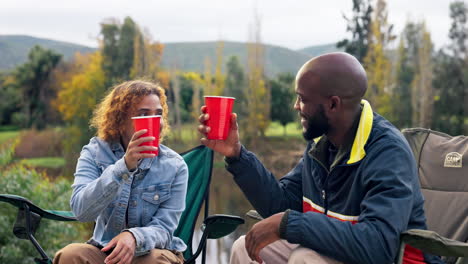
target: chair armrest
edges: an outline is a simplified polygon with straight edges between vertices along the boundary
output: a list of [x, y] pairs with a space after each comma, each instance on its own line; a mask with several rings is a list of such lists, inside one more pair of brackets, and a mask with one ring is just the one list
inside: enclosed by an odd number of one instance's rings
[[264, 219], [256, 210], [250, 210], [246, 213], [246, 217], [247, 216], [255, 220], [259, 220], [260, 221]]
[[231, 233], [241, 224], [245, 223], [244, 219], [238, 216], [217, 214], [209, 216], [204, 220], [202, 228], [203, 230], [208, 232], [207, 237], [209, 239], [217, 239], [225, 236]]
[[468, 257], [468, 243], [465, 243], [458, 241], [446, 238], [433, 231], [427, 230], [412, 229], [406, 231], [401, 234], [401, 239], [403, 243], [408, 244], [425, 252], [440, 256], [467, 257]]
[[29, 207], [30, 211], [39, 215], [43, 218], [60, 221], [76, 221], [76, 217], [74, 215], [71, 211], [63, 211], [45, 210], [37, 206], [27, 199], [21, 196], [14, 195], [8, 194], [0, 194], [0, 202], [6, 202], [11, 204], [19, 209], [23, 209], [25, 204]]

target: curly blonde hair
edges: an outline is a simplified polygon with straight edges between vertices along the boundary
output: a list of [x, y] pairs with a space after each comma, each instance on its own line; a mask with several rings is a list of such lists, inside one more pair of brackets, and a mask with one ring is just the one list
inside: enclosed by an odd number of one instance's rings
[[134, 112], [137, 105], [145, 96], [153, 94], [158, 96], [163, 110], [162, 117], [164, 124], [160, 137], [160, 142], [169, 133], [168, 112], [167, 98], [164, 89], [158, 84], [146, 81], [138, 80], [128, 81], [115, 86], [109, 92], [95, 110], [91, 122], [91, 127], [97, 128], [97, 136], [102, 139], [108, 142], [115, 142], [120, 140], [125, 124], [130, 117], [130, 113]]

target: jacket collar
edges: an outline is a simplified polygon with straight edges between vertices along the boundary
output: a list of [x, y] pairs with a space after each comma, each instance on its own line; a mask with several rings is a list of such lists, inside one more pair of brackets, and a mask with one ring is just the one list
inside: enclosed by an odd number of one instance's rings
[[368, 101], [362, 99], [361, 104], [363, 107], [360, 118], [358, 127], [353, 143], [350, 154], [350, 158], [347, 162], [347, 164], [351, 164], [356, 163], [360, 161], [365, 157], [366, 153], [364, 148], [369, 138], [372, 129], [373, 123], [373, 112], [371, 107]]
[[345, 157], [350, 156], [346, 164], [354, 164], [361, 161], [366, 155], [364, 148], [369, 138], [373, 122], [373, 113], [370, 104], [365, 100], [361, 100], [361, 106], [362, 108], [359, 120], [356, 120], [345, 139], [344, 145], [340, 147], [333, 163], [334, 164], [328, 164], [328, 148], [331, 143], [328, 139], [326, 135], [324, 135], [314, 140], [316, 144], [309, 152], [309, 154], [327, 168], [332, 168], [338, 164], [340, 164]]

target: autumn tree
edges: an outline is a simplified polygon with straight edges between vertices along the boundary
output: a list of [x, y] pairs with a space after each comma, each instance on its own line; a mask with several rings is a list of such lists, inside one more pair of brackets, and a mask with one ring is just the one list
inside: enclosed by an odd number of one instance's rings
[[213, 84], [212, 71], [212, 65], [211, 61], [209, 57], [206, 57], [204, 61], [204, 70], [203, 79], [204, 81], [203, 86], [204, 94], [207, 95], [221, 95], [215, 93], [215, 88]]
[[148, 32], [144, 33], [140, 28], [135, 35], [133, 64], [130, 73], [130, 78], [135, 79], [142, 78], [152, 80], [156, 80], [158, 71], [160, 71], [160, 64], [164, 47], [164, 45], [158, 42], [152, 40], [151, 36]]
[[254, 21], [250, 28], [250, 40], [247, 45], [248, 59], [248, 63], [247, 84], [245, 92], [247, 107], [247, 118], [245, 126], [247, 134], [247, 138], [256, 138], [259, 136], [265, 136], [265, 133], [270, 123], [270, 92], [264, 78], [264, 47], [261, 41], [261, 35], [260, 20], [257, 14], [255, 14]]
[[412, 94], [413, 122], [413, 126], [431, 128], [432, 122], [432, 117], [434, 101], [434, 95], [432, 81], [433, 83], [433, 62], [432, 64], [433, 56], [432, 57], [433, 46], [430, 34], [427, 30], [424, 21], [422, 24], [421, 39], [418, 51], [417, 64], [418, 66], [412, 84]]
[[344, 15], [344, 19], [348, 22], [347, 30], [352, 35], [350, 39], [345, 39], [337, 43], [337, 48], [344, 48], [345, 52], [349, 53], [353, 55], [362, 63], [367, 53], [369, 36], [371, 33], [371, 17], [373, 9], [371, 5], [370, 0], [353, 0], [353, 13], [351, 18], [349, 18]]
[[216, 51], [216, 63], [214, 81], [214, 95], [222, 95], [224, 94], [225, 82], [225, 76], [222, 71], [223, 63], [223, 58], [224, 42], [222, 41], [218, 41]]
[[103, 58], [99, 51], [94, 53], [85, 55], [77, 54], [73, 61], [73, 75], [67, 80], [63, 81], [62, 87], [54, 104], [67, 125], [66, 129], [68, 137], [64, 143], [65, 151], [63, 152], [69, 154], [66, 158], [67, 168], [73, 168], [76, 161], [76, 155], [82, 146], [86, 144], [90, 138], [94, 135], [94, 131], [90, 130], [89, 125], [89, 121], [96, 106], [104, 95], [106, 90], [106, 83], [105, 72], [101, 67]]
[[368, 41], [368, 48], [366, 56], [364, 58], [364, 66], [366, 69], [368, 76], [368, 89], [366, 95], [376, 110], [381, 114], [388, 117], [391, 113], [390, 103], [391, 95], [390, 85], [391, 79], [391, 64], [389, 59], [385, 53], [387, 47], [395, 38], [392, 33], [393, 26], [388, 23], [388, 14], [385, 0], [378, 0], [376, 4], [374, 16], [370, 25], [371, 30]]
[[235, 103], [233, 108], [233, 112], [237, 113], [240, 120], [242, 120], [247, 116], [246, 105], [247, 104], [246, 99], [245, 89], [246, 85], [246, 76], [237, 56], [231, 56], [228, 60], [226, 64], [225, 95], [234, 97], [236, 98]]

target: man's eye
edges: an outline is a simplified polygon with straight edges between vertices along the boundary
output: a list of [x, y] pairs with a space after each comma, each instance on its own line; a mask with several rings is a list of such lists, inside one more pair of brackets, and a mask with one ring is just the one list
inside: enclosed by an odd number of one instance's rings
[[146, 116], [146, 113], [140, 113], [139, 116]]

